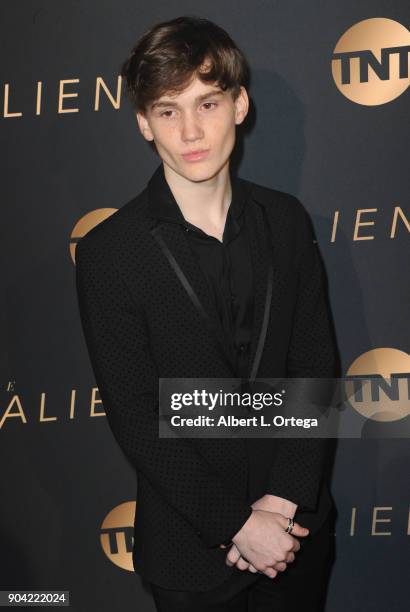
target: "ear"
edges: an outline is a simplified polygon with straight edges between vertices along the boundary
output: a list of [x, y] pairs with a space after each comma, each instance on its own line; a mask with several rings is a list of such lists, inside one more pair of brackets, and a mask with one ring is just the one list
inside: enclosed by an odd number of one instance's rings
[[146, 140], [151, 141], [155, 140], [152, 132], [147, 118], [146, 115], [139, 111], [136, 111], [136, 117], [140, 131]]
[[241, 124], [244, 120], [248, 112], [249, 108], [249, 100], [247, 92], [245, 88], [241, 85], [240, 92], [235, 101], [235, 124]]

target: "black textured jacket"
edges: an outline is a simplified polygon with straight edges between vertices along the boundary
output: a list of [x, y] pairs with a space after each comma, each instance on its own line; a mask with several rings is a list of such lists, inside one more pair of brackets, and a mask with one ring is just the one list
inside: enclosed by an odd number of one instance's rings
[[[247, 497], [249, 440], [158, 438], [158, 377], [199, 378], [235, 377], [223, 344], [219, 320], [205, 278], [180, 224], [162, 224], [150, 215], [150, 186], [86, 234], [76, 247], [76, 279], [80, 315], [89, 355], [110, 428], [123, 451], [135, 468], [138, 478], [133, 554], [134, 570], [148, 580], [168, 589], [202, 591], [210, 589], [226, 580], [236, 568], [225, 565], [226, 551], [218, 547], [244, 525], [251, 511]], [[292, 195], [239, 179], [252, 192], [245, 210], [254, 273], [255, 293], [254, 324], [250, 352], [249, 377], [336, 377], [338, 357], [325, 290], [324, 273], [310, 220], [302, 204]], [[328, 452], [327, 439], [258, 440], [266, 446], [266, 491], [299, 503], [297, 518], [303, 525], [317, 529], [332, 505], [324, 477]]]

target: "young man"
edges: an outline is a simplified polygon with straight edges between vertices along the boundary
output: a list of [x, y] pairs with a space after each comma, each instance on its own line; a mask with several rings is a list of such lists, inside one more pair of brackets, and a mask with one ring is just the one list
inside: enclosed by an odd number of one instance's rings
[[247, 65], [242, 53], [224, 30], [204, 19], [184, 17], [156, 25], [141, 38], [122, 68], [140, 131], [146, 140], [153, 143], [162, 161], [141, 193], [84, 236], [77, 245], [76, 258], [78, 299], [84, 335], [111, 431], [138, 474], [133, 556], [135, 570], [150, 583], [158, 610], [247, 610], [249, 598], [253, 610], [321, 610], [330, 551], [329, 512], [332, 506], [326, 474], [329, 463], [325, 439], [170, 439], [158, 437], [158, 378], [215, 378], [336, 377], [337, 352], [325, 295], [324, 276], [311, 224], [303, 206], [294, 196], [235, 177], [229, 165], [238, 125], [246, 119], [249, 103], [246, 87]]

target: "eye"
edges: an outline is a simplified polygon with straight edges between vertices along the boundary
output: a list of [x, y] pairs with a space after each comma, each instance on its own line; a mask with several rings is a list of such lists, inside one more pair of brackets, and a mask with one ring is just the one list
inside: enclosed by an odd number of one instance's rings
[[175, 111], [171, 110], [167, 110], [159, 114], [162, 118], [163, 116], [167, 118], [170, 118], [171, 116], [170, 112], [171, 113]]
[[207, 106], [206, 110], [211, 110], [210, 106], [212, 107], [216, 107], [218, 104], [215, 102], [204, 102], [203, 106]]

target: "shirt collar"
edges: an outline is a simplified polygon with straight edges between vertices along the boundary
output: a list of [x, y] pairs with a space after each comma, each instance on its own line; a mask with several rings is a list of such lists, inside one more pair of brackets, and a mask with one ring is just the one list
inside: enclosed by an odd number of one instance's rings
[[[165, 178], [163, 162], [161, 163], [154, 172], [148, 182], [149, 200], [149, 211], [152, 216], [158, 219], [172, 221], [187, 225], [188, 223], [185, 219], [181, 210], [175, 199], [173, 194]], [[230, 174], [232, 194], [232, 200], [228, 211], [238, 220], [242, 213], [246, 202], [247, 190], [241, 180], [233, 175], [230, 168]]]

